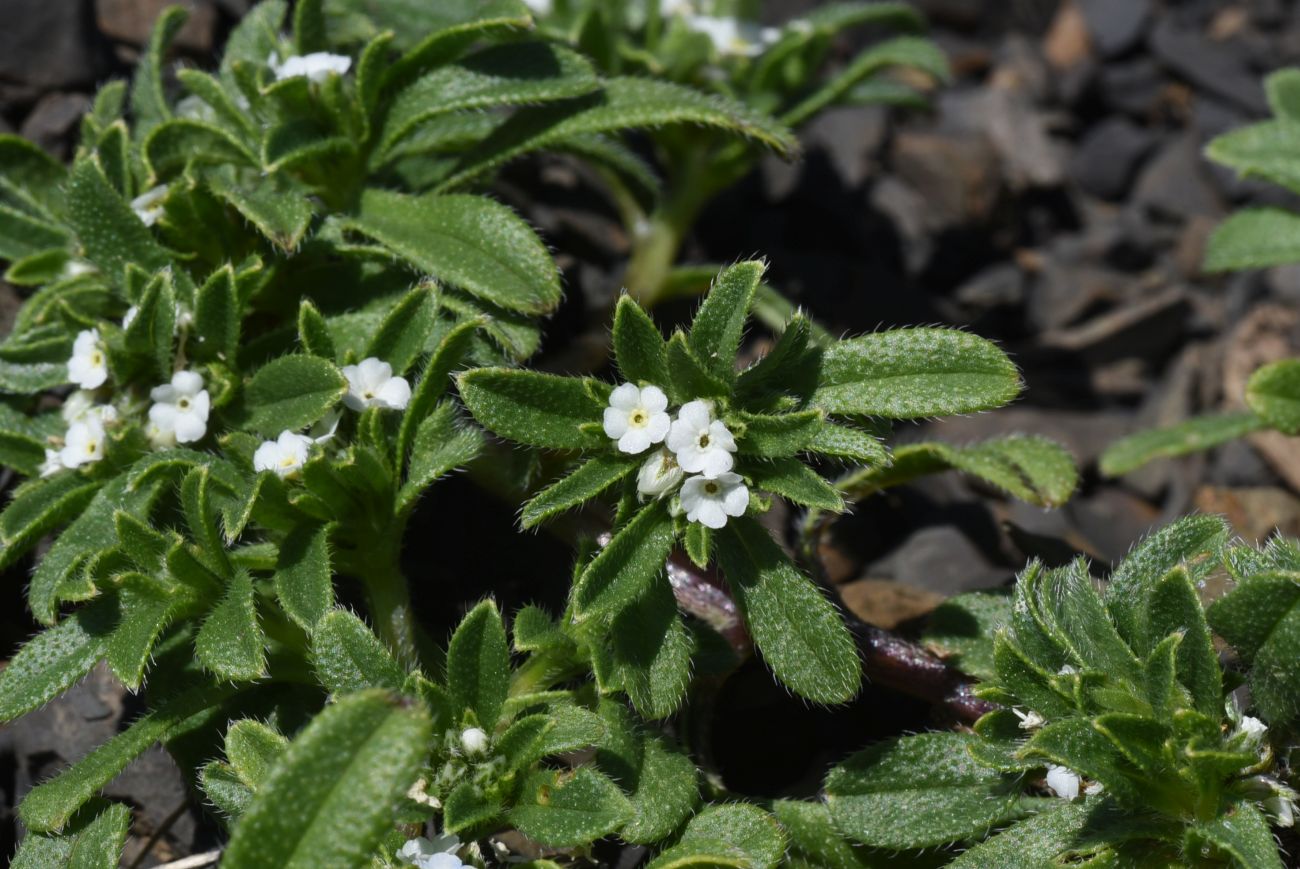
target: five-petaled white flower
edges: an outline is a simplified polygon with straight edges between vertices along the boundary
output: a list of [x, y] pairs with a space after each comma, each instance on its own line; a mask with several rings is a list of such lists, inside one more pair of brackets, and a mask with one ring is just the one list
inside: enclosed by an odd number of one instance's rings
[[69, 380], [84, 389], [95, 389], [103, 385], [108, 378], [107, 356], [98, 330], [80, 330], [74, 343], [72, 356], [67, 363]]
[[464, 730], [460, 737], [461, 746], [467, 755], [476, 756], [484, 754], [489, 746], [489, 736], [482, 728], [472, 727]]
[[154, 403], [149, 410], [149, 420], [163, 438], [167, 432], [173, 432], [177, 443], [189, 443], [199, 440], [205, 435], [210, 406], [210, 396], [204, 385], [202, 375], [192, 371], [179, 371], [174, 373], [170, 383], [152, 388], [150, 395]]
[[603, 412], [603, 427], [606, 434], [617, 442], [618, 449], [622, 452], [636, 454], [665, 439], [672, 423], [666, 411], [668, 400], [662, 389], [653, 385], [640, 388], [631, 383], [625, 383], [614, 389], [609, 396], [609, 406]]
[[264, 441], [255, 452], [253, 462], [255, 471], [272, 471], [282, 478], [287, 478], [297, 473], [307, 461], [310, 448], [314, 441], [306, 436], [287, 430], [282, 432], [276, 441]]
[[405, 378], [393, 375], [391, 365], [373, 356], [362, 361], [357, 365], [344, 366], [343, 373], [349, 383], [349, 389], [343, 400], [346, 406], [355, 411], [362, 411], [371, 407], [398, 410], [405, 409], [411, 398], [411, 386]]
[[73, 468], [98, 461], [104, 457], [106, 434], [101, 417], [91, 414], [80, 421], [69, 426], [64, 438], [64, 446], [58, 458], [64, 467]]
[[1066, 767], [1057, 765], [1048, 765], [1046, 777], [1046, 785], [1057, 796], [1066, 800], [1074, 800], [1080, 795], [1080, 777], [1074, 772]]
[[749, 502], [749, 492], [739, 474], [725, 472], [714, 478], [695, 476], [686, 479], [682, 486], [680, 500], [688, 521], [697, 522], [711, 529], [719, 529], [725, 526], [729, 517], [739, 517], [745, 513]]
[[713, 419], [710, 403], [696, 399], [683, 405], [667, 436], [667, 447], [675, 453], [678, 463], [686, 473], [701, 473], [707, 478], [715, 478], [731, 470], [733, 465], [732, 453], [737, 449], [735, 439], [722, 421]]
[[708, 37], [720, 55], [729, 56], [755, 57], [780, 38], [781, 31], [777, 28], [764, 27], [756, 23], [732, 18], [697, 15], [686, 15], [683, 19], [689, 28]]
[[684, 473], [671, 452], [663, 447], [656, 451], [644, 462], [637, 475], [637, 487], [639, 494], [645, 497], [658, 497], [667, 493], [674, 489], [684, 477]]
[[280, 63], [278, 55], [273, 51], [267, 60], [278, 81], [294, 77], [303, 76], [316, 83], [323, 82], [330, 74], [343, 75], [350, 69], [352, 61], [350, 57], [323, 52], [316, 52], [300, 56], [290, 56]]
[[130, 205], [136, 215], [146, 227], [152, 227], [161, 215], [163, 211], [163, 201], [169, 189], [166, 185], [160, 185], [149, 190], [132, 199]]
[[424, 837], [408, 840], [397, 853], [397, 859], [421, 869], [474, 869], [470, 865], [462, 862], [454, 853], [460, 848], [460, 839], [452, 834], [445, 834], [437, 837], [432, 841]]

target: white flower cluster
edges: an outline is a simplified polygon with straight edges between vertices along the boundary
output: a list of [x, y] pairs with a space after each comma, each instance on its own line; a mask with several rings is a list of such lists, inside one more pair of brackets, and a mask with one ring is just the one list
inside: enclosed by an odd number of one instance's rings
[[681, 19], [689, 29], [707, 36], [721, 56], [752, 57], [760, 55], [770, 46], [779, 40], [782, 32], [780, 28], [765, 27], [755, 22], [729, 17], [724, 17], [701, 14], [695, 0], [665, 0], [661, 5], [661, 12], [666, 16], [675, 16]]
[[[65, 400], [61, 413], [68, 426], [59, 449], [47, 448], [40, 472], [43, 477], [99, 461], [105, 455], [106, 427], [118, 421], [118, 410], [110, 404], [96, 404], [94, 392], [107, 382], [109, 373], [105, 346], [98, 329], [82, 330], [74, 341], [73, 352], [67, 363], [68, 380], [81, 388]], [[153, 388], [150, 394], [153, 403], [148, 412], [148, 436], [153, 447], [161, 449], [198, 440], [205, 435], [210, 406], [210, 398], [200, 373], [182, 370], [174, 373], [170, 383]]]
[[665, 443], [642, 465], [637, 478], [638, 491], [644, 497], [661, 497], [669, 494], [681, 483], [680, 502], [688, 520], [716, 530], [724, 527], [729, 518], [743, 515], [749, 503], [749, 492], [740, 475], [732, 472], [737, 447], [733, 435], [722, 421], [714, 418], [712, 404], [702, 400], [689, 401], [679, 409], [675, 420], [667, 413], [668, 399], [662, 388], [653, 385], [641, 387], [626, 382], [613, 390], [603, 416], [603, 429], [623, 453], [638, 454], [659, 443]]
[[[401, 376], [394, 376], [390, 364], [371, 356], [356, 365], [345, 366], [342, 371], [348, 383], [348, 391], [342, 400], [348, 408], [359, 412], [371, 407], [389, 410], [405, 410], [412, 395], [409, 382]], [[277, 439], [264, 441], [255, 452], [253, 462], [256, 472], [270, 471], [282, 478], [292, 477], [307, 463], [311, 447], [332, 438], [338, 417], [330, 417], [324, 427], [323, 433], [312, 435], [302, 434], [287, 430], [281, 432]]]
[[268, 56], [267, 63], [278, 81], [301, 76], [308, 78], [311, 82], [320, 83], [331, 75], [344, 75], [351, 68], [351, 57], [323, 52], [316, 52], [301, 56], [291, 56], [281, 62], [277, 53], [273, 52]]
[[472, 864], [463, 863], [456, 853], [461, 845], [459, 838], [452, 834], [444, 834], [433, 840], [423, 837], [408, 840], [397, 853], [397, 858], [404, 863], [415, 866], [419, 869], [473, 869]]

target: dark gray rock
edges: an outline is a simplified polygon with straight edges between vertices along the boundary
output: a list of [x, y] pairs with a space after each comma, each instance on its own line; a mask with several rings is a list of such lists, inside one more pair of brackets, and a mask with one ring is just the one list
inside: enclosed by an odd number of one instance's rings
[[1160, 61], [1198, 88], [1221, 97], [1256, 115], [1265, 115], [1268, 109], [1261, 80], [1250, 67], [1248, 54], [1232, 41], [1213, 41], [1197, 30], [1182, 29], [1172, 19], [1166, 18], [1160, 21], [1152, 31], [1150, 43], [1153, 52]]
[[1007, 307], [1021, 304], [1025, 295], [1025, 277], [1020, 267], [1013, 263], [1007, 262], [989, 266], [958, 287], [954, 294], [957, 301], [964, 305], [983, 310], [999, 307]]
[[1214, 485], [1229, 487], [1259, 487], [1276, 485], [1278, 478], [1250, 444], [1244, 440], [1230, 441], [1215, 450], [1207, 474], [1207, 480]]
[[914, 132], [903, 132], [896, 137], [892, 154], [893, 168], [898, 175], [920, 194], [928, 213], [927, 222], [939, 227], [982, 221], [989, 216], [997, 199], [1002, 181], [997, 153], [984, 136], [974, 134], [954, 135]]
[[91, 86], [112, 69], [112, 55], [108, 43], [96, 30], [90, 5], [86, 0], [3, 0], [0, 21], [0, 79], [45, 89], [58, 89]]
[[913, 533], [885, 559], [867, 567], [865, 574], [872, 577], [886, 577], [910, 586], [948, 596], [966, 591], [993, 587], [1008, 579], [1008, 571], [994, 566], [978, 548], [957, 528], [945, 525], [921, 528]]
[[1195, 214], [1218, 219], [1223, 213], [1223, 203], [1205, 171], [1200, 145], [1194, 134], [1184, 134], [1163, 147], [1141, 172], [1133, 193], [1134, 201], [1155, 215], [1173, 219], [1185, 219]]
[[799, 134], [807, 149], [821, 148], [825, 151], [836, 173], [848, 188], [858, 188], [868, 176], [874, 158], [884, 142], [888, 127], [887, 113], [882, 106], [835, 108], [820, 114]]
[[1114, 116], [1093, 127], [1084, 137], [1071, 159], [1070, 174], [1079, 187], [1090, 194], [1109, 200], [1117, 200], [1125, 194], [1142, 160], [1150, 153], [1156, 142], [1156, 136], [1146, 129], [1121, 116]]
[[1143, 56], [1124, 63], [1113, 63], [1103, 66], [1097, 76], [1097, 89], [1102, 102], [1109, 108], [1139, 118], [1148, 118], [1154, 116], [1158, 110], [1167, 81], [1165, 74], [1157, 63], [1148, 57]]
[[1094, 47], [1103, 57], [1114, 57], [1127, 51], [1135, 45], [1143, 34], [1149, 19], [1151, 10], [1149, 0], [1079, 0], [1079, 6], [1087, 23]]
[[1026, 300], [1029, 320], [1039, 330], [1059, 329], [1075, 322], [1087, 312], [1106, 302], [1114, 302], [1120, 299], [1129, 277], [1091, 263], [1072, 262], [1049, 254]]
[[70, 155], [80, 120], [91, 104], [90, 98], [83, 94], [54, 92], [47, 95], [39, 101], [24, 121], [19, 133], [59, 159], [67, 159]]

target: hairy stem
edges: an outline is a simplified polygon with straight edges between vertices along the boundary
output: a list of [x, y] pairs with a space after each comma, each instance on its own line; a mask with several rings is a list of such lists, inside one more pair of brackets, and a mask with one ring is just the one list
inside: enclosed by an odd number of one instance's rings
[[362, 568], [358, 573], [364, 582], [369, 610], [377, 633], [401, 663], [410, 669], [419, 663], [415, 622], [407, 580], [396, 563], [394, 550], [375, 550], [369, 559], [362, 559], [358, 566]]

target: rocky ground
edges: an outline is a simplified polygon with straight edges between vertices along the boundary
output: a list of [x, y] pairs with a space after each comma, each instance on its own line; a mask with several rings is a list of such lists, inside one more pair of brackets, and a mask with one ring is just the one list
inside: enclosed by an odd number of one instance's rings
[[[899, 438], [967, 441], [1012, 432], [1042, 433], [1069, 446], [1084, 477], [1076, 499], [1052, 513], [998, 499], [950, 474], [865, 503], [834, 526], [822, 549], [826, 567], [859, 617], [882, 626], [907, 628], [945, 595], [1007, 583], [1029, 555], [1089, 554], [1102, 571], [1150, 527], [1194, 510], [1224, 513], [1248, 539], [1300, 532], [1300, 440], [1264, 435], [1201, 456], [1156, 464], [1116, 481], [1099, 476], [1096, 458], [1109, 443], [1132, 431], [1239, 404], [1246, 376], [1264, 361], [1300, 354], [1300, 267], [1224, 277], [1203, 274], [1199, 267], [1208, 232], [1232, 209], [1248, 201], [1279, 201], [1276, 189], [1238, 180], [1201, 157], [1210, 137], [1266, 115], [1261, 75], [1300, 61], [1300, 5], [1285, 0], [920, 0], [957, 74], [929, 114], [900, 117], [878, 109], [840, 109], [819, 118], [806, 132], [807, 157], [794, 167], [771, 160], [706, 213], [687, 255], [700, 261], [724, 261], [758, 252], [770, 259], [772, 282], [836, 333], [918, 323], [953, 323], [1004, 343], [1026, 372], [1027, 392], [1013, 408], [901, 430]], [[164, 0], [6, 0], [0, 36], [0, 130], [15, 130], [66, 158], [95, 82], [127, 71]], [[876, 691], [838, 717], [804, 709], [754, 674], [727, 690], [729, 744], [716, 749], [731, 786], [756, 793], [803, 792], [814, 786], [826, 757], [905, 726], [923, 726], [927, 709]], [[549, 353], [604, 336], [593, 312], [617, 286], [621, 239], [615, 227], [572, 192], [573, 175], [560, 164], [511, 171], [502, 195], [540, 186], [539, 206], [517, 198], [560, 251], [596, 251], [568, 264], [569, 300], [555, 321]], [[0, 730], [0, 854], [10, 853], [16, 832], [10, 807], [31, 784], [115, 731], [135, 708], [108, 677], [94, 678], [51, 707]], [[214, 836], [212, 824], [191, 802], [179, 773], [160, 751], [126, 773], [110, 793], [141, 807], [133, 846], [147, 865], [203, 848]], [[563, 592], [569, 553], [541, 537], [478, 554], [461, 572], [464, 597], [503, 587], [506, 607]], [[512, 509], [441, 510], [483, 497], [459, 484], [439, 490], [422, 509], [428, 528], [491, 536], [511, 534]], [[207, 64], [245, 0], [190, 0], [195, 13], [179, 42], [190, 61]], [[740, 769], [750, 745], [741, 731], [757, 722], [768, 734], [777, 720], [812, 747], [754, 775]], [[20, 602], [24, 566], [0, 583], [0, 660], [31, 630]], [[812, 5], [811, 0], [775, 0], [767, 12], [777, 22]], [[0, 331], [18, 303], [13, 291], [0, 286]], [[533, 583], [518, 577], [520, 562], [532, 565]]]

